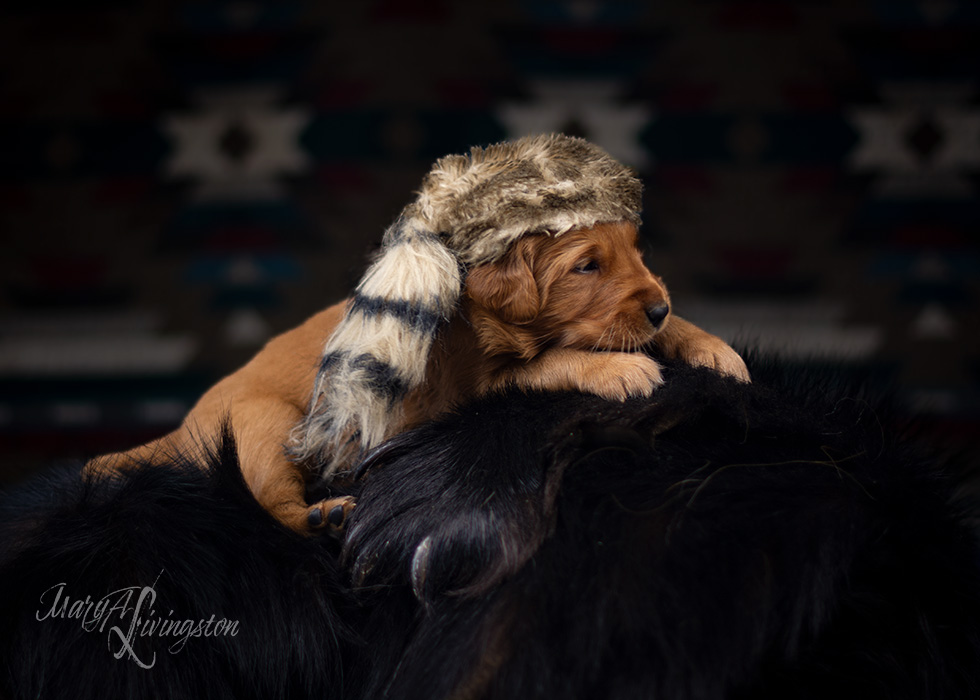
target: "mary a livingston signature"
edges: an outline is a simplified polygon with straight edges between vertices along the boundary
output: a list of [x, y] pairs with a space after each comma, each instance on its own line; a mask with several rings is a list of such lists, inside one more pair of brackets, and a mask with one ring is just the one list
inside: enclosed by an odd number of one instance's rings
[[[127, 657], [144, 669], [151, 669], [156, 663], [156, 652], [146, 661], [138, 657], [133, 642], [138, 637], [154, 637], [177, 640], [167, 647], [171, 655], [180, 652], [191, 637], [237, 636], [239, 628], [238, 620], [217, 619], [213, 613], [207, 620], [173, 619], [173, 609], [166, 617], [158, 616], [154, 607], [157, 597], [154, 586], [164, 572], [162, 570], [152, 585], [124, 587], [108, 593], [97, 601], [89, 597], [72, 599], [66, 592], [67, 584], [63, 581], [42, 592], [39, 601], [41, 605], [35, 616], [38, 621], [59, 619], [66, 620], [78, 620], [84, 631], [105, 633], [108, 625], [108, 647], [116, 659]], [[115, 620], [117, 624], [109, 626]]]

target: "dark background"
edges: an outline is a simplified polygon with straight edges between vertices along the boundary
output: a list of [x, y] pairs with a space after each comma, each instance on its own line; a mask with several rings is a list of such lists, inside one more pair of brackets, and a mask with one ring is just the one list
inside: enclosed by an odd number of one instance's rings
[[546, 0], [475, 2], [87, 2], [68, 4], [5, 2], [0, 20], [0, 483], [49, 462], [132, 446], [172, 428], [208, 385], [249, 358], [266, 339], [348, 293], [382, 234], [437, 156], [527, 133], [558, 130], [585, 136], [639, 170], [647, 186], [644, 229], [651, 266], [669, 282], [677, 312], [730, 340], [757, 344], [796, 360], [815, 355], [843, 367], [870, 368], [946, 440], [968, 436], [980, 427], [980, 259], [976, 244], [980, 222], [980, 2], [948, 0], [839, 0], [827, 2], [561, 2]]

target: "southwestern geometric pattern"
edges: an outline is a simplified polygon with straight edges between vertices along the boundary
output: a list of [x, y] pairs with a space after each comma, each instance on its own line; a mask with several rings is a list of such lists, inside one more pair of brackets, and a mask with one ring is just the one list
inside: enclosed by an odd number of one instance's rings
[[419, 2], [90, 2], [73, 9], [22, 0], [0, 12], [0, 481], [46, 462], [130, 446], [172, 428], [204, 388], [245, 361], [265, 340], [348, 293], [387, 227], [436, 157], [511, 137], [556, 130], [587, 137], [639, 171], [646, 185], [643, 229], [651, 265], [670, 285], [677, 312], [727, 339], [802, 360], [817, 357], [898, 387], [905, 402], [944, 434], [967, 436], [980, 428], [980, 5], [966, 0], [854, 0], [829, 2], [512, 0], [489, 3]]

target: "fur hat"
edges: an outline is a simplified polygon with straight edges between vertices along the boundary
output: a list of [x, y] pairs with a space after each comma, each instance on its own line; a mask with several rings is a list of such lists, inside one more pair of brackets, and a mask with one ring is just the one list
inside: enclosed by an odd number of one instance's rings
[[417, 198], [405, 208], [384, 236], [381, 252], [362, 278], [344, 317], [325, 345], [309, 410], [293, 436], [291, 451], [296, 460], [323, 466], [327, 477], [359, 447], [367, 450], [384, 440], [402, 422], [401, 398], [422, 384], [432, 343], [442, 323], [456, 313], [466, 269], [498, 260], [518, 238], [533, 231], [555, 235], [605, 222], [626, 220], [639, 224], [642, 186], [634, 173], [585, 140], [560, 134], [518, 139], [439, 159], [424, 179]]

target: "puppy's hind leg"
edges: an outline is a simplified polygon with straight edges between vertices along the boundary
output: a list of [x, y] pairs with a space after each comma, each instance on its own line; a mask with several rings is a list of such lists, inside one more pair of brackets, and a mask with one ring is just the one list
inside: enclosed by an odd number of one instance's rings
[[233, 423], [243, 477], [259, 504], [285, 526], [301, 534], [314, 534], [321, 532], [340, 535], [355, 504], [353, 497], [346, 496], [322, 500], [308, 506], [305, 498], [307, 482], [305, 468], [287, 459], [283, 445], [287, 436], [300, 417], [300, 411], [290, 404], [274, 399], [257, 400], [253, 399], [233, 407]]
[[325, 528], [332, 534], [338, 535], [342, 533], [348, 517], [356, 505], [355, 499], [349, 495], [335, 498], [321, 500], [308, 507], [307, 522], [311, 530]]
[[258, 502], [280, 522], [287, 527], [301, 534], [313, 534], [324, 532], [338, 536], [343, 532], [347, 518], [356, 504], [354, 497], [344, 496], [321, 500], [309, 505], [305, 502], [306, 481], [298, 466], [285, 459], [285, 464], [281, 464], [274, 468], [279, 474], [266, 482], [260, 494], [256, 494]]

